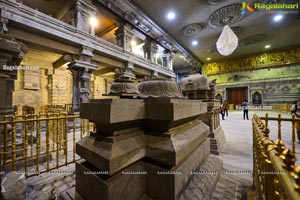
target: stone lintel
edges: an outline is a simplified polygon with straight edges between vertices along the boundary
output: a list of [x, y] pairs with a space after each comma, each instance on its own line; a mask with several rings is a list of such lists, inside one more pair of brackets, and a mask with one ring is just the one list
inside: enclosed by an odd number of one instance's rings
[[136, 120], [140, 120], [145, 118], [145, 108], [143, 100], [123, 99], [99, 99], [97, 100], [93, 100], [89, 103], [82, 103], [81, 108], [80, 117], [83, 118], [88, 119], [93, 122], [101, 124], [111, 124], [115, 123], [132, 121]]
[[76, 153], [80, 156], [99, 169], [99, 170], [108, 171], [110, 175], [114, 174], [119, 171], [125, 168], [135, 162], [143, 158], [146, 154], [144, 138], [142, 131], [137, 131], [136, 134], [131, 137], [124, 138], [111, 142], [107, 140], [102, 140], [99, 138], [88, 136], [77, 142], [76, 147]]
[[68, 65], [72, 68], [75, 69], [89, 69], [87, 70], [92, 71], [96, 70], [97, 66], [97, 65], [89, 63], [89, 62], [78, 60], [73, 61], [71, 64]]

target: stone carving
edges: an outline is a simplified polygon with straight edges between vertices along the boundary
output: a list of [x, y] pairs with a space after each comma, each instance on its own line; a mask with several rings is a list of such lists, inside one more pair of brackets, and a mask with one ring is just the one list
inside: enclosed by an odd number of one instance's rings
[[[209, 75], [221, 73], [226, 73], [235, 71], [239, 71], [247, 69], [251, 69], [264, 68], [274, 66], [284, 65], [287, 64], [300, 63], [300, 48], [294, 48], [296, 49], [291, 49], [283, 51], [276, 51], [268, 53], [258, 54], [259, 55], [245, 57], [238, 59], [230, 59], [218, 62], [208, 63], [206, 66], [207, 71], [207, 75]], [[296, 72], [294, 73], [299, 73], [300, 69], [298, 68], [296, 69], [292, 69]], [[284, 73], [288, 73], [290, 72], [284, 71], [281, 72]]]
[[243, 15], [241, 15], [241, 10], [240, 12], [241, 6], [241, 4], [233, 4], [221, 8], [217, 10], [210, 15], [208, 19], [208, 24], [212, 27], [216, 28], [223, 27], [226, 25], [230, 25], [241, 20], [243, 17]]
[[130, 80], [116, 80], [111, 86], [110, 90], [110, 94], [137, 94], [139, 93], [137, 85], [132, 81]]
[[199, 32], [203, 30], [203, 25], [202, 25], [199, 23], [193, 23], [195, 24], [190, 24], [186, 26], [181, 30], [184, 35], [187, 36], [193, 36]]
[[[128, 0], [116, 1], [98, 0], [99, 3], [116, 13], [123, 17], [130, 23], [143, 32], [150, 37], [157, 41], [162, 46], [166, 49], [168, 49], [172, 51], [180, 52], [182, 54], [190, 55], [190, 53], [188, 52], [173, 39], [165, 32], [159, 27], [150, 19], [135, 5], [130, 1]], [[201, 65], [198, 60], [191, 56], [191, 57], [195, 63], [196, 62], [199, 66]]]
[[170, 98], [184, 98], [181, 92], [181, 90], [179, 86], [176, 82], [172, 80], [154, 79], [149, 79], [151, 80], [146, 80], [139, 84], [138, 88], [140, 93], [139, 96], [139, 97], [144, 98], [161, 98], [165, 97]]
[[206, 77], [202, 75], [198, 74], [193, 74], [189, 76], [181, 79], [179, 83], [180, 86], [183, 91], [188, 90], [210, 90], [210, 83], [214, 88], [214, 83], [213, 83]]
[[242, 80], [243, 79], [250, 79], [250, 77], [248, 76], [235, 75], [233, 76], [228, 78], [227, 81], [230, 82], [237, 82]]
[[36, 90], [40, 89], [40, 73], [39, 71], [27, 70], [23, 70], [24, 72], [24, 79], [23, 83], [24, 85], [24, 89], [32, 89]]

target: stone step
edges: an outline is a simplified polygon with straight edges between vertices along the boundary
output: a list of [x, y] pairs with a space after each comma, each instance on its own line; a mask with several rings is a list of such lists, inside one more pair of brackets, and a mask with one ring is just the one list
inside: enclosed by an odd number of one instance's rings
[[226, 174], [226, 172], [224, 168], [220, 174], [220, 175], [219, 179], [217, 183], [211, 199], [214, 200], [223, 200], [242, 199], [246, 199], [247, 197], [247, 193], [249, 189], [252, 186], [252, 182], [242, 177], [235, 175], [230, 174]]

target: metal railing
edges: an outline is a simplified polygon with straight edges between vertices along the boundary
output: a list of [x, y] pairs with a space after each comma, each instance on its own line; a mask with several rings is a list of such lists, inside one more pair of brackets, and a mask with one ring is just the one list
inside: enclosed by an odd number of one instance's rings
[[0, 140], [0, 172], [19, 171], [24, 173], [27, 177], [50, 171], [74, 162], [80, 158], [75, 152], [76, 142], [84, 136], [94, 130], [94, 125], [87, 120], [83, 119], [80, 119], [79, 115], [67, 115], [67, 113], [47, 113], [49, 114], [33, 115], [17, 115], [5, 117], [5, 120], [0, 122], [0, 131], [1, 135]]
[[[289, 119], [280, 117], [276, 118], [269, 118], [267, 113], [266, 116], [261, 118], [256, 115], [255, 114], [252, 121], [253, 133], [253, 174], [254, 178], [253, 180], [257, 199], [264, 200], [288, 199], [293, 200], [300, 199], [300, 165], [296, 167], [295, 164], [296, 159], [295, 154], [295, 123], [300, 121], [294, 117]], [[292, 126], [292, 149], [288, 149], [283, 142], [281, 134], [281, 121], [290, 121]], [[278, 134], [277, 139], [274, 143], [269, 137], [270, 130], [267, 123], [271, 120], [276, 120], [278, 123]], [[265, 122], [262, 121], [263, 118]]]

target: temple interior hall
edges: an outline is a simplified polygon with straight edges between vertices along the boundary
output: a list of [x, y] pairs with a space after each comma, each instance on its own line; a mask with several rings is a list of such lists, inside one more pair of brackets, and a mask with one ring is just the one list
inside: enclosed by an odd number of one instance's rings
[[8, 200], [198, 200], [258, 200], [300, 199], [300, 0], [70, 0], [0, 0], [0, 165], [1, 199]]

